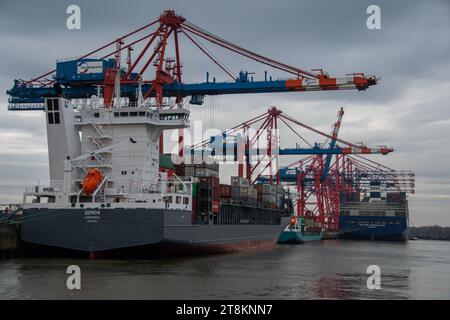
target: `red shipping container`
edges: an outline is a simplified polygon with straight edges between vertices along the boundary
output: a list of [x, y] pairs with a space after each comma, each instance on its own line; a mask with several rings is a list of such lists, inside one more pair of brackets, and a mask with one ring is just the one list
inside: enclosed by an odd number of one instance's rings
[[212, 192], [212, 199], [215, 200], [220, 199], [220, 189], [218, 188], [214, 188], [216, 189], [212, 189], [211, 194]]
[[221, 184], [220, 187], [220, 194], [222, 198], [227, 198], [231, 197], [231, 186], [225, 184]]
[[159, 171], [162, 172], [167, 172], [167, 176], [170, 177], [172, 177], [175, 172], [173, 169], [169, 169], [161, 167], [159, 167]]
[[213, 188], [218, 188], [219, 186], [219, 181], [220, 183], [219, 177], [201, 177], [200, 179], [200, 183], [204, 183], [209, 185]]
[[212, 212], [215, 213], [219, 213], [220, 209], [220, 201], [218, 200], [213, 200], [212, 203]]
[[185, 176], [185, 168], [184, 164], [179, 164], [181, 165], [175, 165], [175, 173], [179, 176]]

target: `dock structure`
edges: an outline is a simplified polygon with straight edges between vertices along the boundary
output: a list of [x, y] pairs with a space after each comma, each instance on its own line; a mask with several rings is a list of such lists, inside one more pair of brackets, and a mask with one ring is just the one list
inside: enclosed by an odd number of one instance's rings
[[336, 232], [327, 231], [323, 232], [322, 236], [322, 240], [330, 240], [339, 239], [339, 232]]
[[6, 224], [4, 223], [0, 225], [0, 260], [10, 258], [16, 256], [17, 253], [20, 247], [20, 224]]
[[8, 208], [13, 209], [9, 215], [5, 215], [1, 210], [2, 215], [0, 217], [0, 260], [11, 258], [16, 256], [21, 248], [21, 239], [20, 241], [21, 226], [20, 219], [16, 219], [21, 213], [21, 208], [14, 206], [9, 205]]

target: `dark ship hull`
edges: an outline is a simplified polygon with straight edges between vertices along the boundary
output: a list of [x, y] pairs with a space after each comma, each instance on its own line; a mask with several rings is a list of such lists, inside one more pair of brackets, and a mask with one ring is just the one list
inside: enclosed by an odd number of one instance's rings
[[408, 241], [408, 222], [406, 216], [393, 217], [379, 216], [340, 216], [341, 238], [349, 239], [368, 240], [397, 241]]
[[192, 219], [191, 211], [141, 208], [131, 209], [120, 208], [83, 209], [79, 208], [63, 209], [25, 209], [23, 213], [22, 240], [30, 247], [49, 251], [53, 250], [77, 253], [86, 253], [97, 256], [122, 255], [152, 255], [232, 252], [246, 250], [268, 249], [275, 245], [280, 233], [289, 222], [290, 213], [284, 210], [237, 205], [223, 204], [219, 214], [201, 219]]

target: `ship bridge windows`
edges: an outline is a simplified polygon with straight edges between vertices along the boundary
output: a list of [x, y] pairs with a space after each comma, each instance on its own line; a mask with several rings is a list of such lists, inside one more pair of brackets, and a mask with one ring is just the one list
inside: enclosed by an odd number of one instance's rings
[[129, 113], [127, 112], [114, 112], [114, 117], [128, 117], [129, 115]]
[[57, 99], [47, 99], [47, 110], [50, 111], [59, 111], [59, 100]]
[[147, 112], [147, 116], [151, 119], [155, 119], [156, 120], [161, 118], [158, 116], [161, 116], [157, 113], [151, 112]]
[[57, 99], [48, 99], [46, 100], [47, 108], [47, 116], [48, 124], [60, 124], [59, 104], [59, 100]]
[[141, 111], [137, 112], [138, 111], [134, 111], [129, 113], [130, 117], [144, 117], [146, 116], [146, 112], [145, 111]]
[[114, 112], [114, 117], [151, 117], [151, 114], [144, 111], [138, 111], [140, 112], [134, 111], [130, 111], [132, 112]]
[[128, 112], [122, 111], [120, 112], [114, 112], [114, 116], [115, 118], [124, 117], [147, 117], [152, 118], [152, 114], [144, 111], [132, 111]]
[[189, 115], [185, 113], [181, 113], [179, 114], [160, 114], [160, 120], [179, 120], [183, 119], [184, 120], [188, 120]]

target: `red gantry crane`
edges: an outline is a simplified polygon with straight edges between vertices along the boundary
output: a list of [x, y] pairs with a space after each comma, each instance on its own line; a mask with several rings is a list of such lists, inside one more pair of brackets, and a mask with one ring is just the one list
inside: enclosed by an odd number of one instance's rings
[[[224, 157], [231, 156], [238, 161], [238, 173], [239, 177], [244, 177], [244, 165], [246, 169], [246, 177], [252, 183], [266, 179], [269, 184], [280, 183], [279, 156], [316, 155], [324, 158], [323, 168], [326, 169], [320, 179], [325, 180], [331, 161], [331, 155], [368, 154], [379, 154], [386, 155], [394, 150], [385, 146], [371, 148], [361, 144], [359, 145], [346, 141], [337, 137], [342, 117], [344, 113], [342, 107], [338, 113], [338, 119], [331, 134], [325, 133], [297, 120], [275, 107], [270, 107], [266, 112], [260, 115], [231, 128], [222, 131], [217, 135], [191, 146], [189, 152], [195, 154], [202, 154], [215, 157]], [[300, 147], [298, 143], [295, 148], [281, 148], [279, 132], [281, 123], [307, 147]], [[300, 134], [299, 128], [314, 133], [326, 138], [331, 141], [323, 144], [309, 142]], [[269, 173], [266, 178], [262, 177], [267, 169]], [[342, 145], [336, 145], [338, 141]]]
[[[238, 176], [247, 178], [250, 183], [281, 184], [296, 186], [297, 195], [296, 206], [298, 216], [309, 216], [322, 224], [325, 230], [335, 232], [339, 230], [339, 208], [342, 196], [349, 197], [358, 190], [368, 189], [370, 180], [381, 178], [385, 181], [386, 188], [390, 187], [391, 191], [397, 188], [412, 188], [410, 172], [401, 173], [365, 158], [360, 155], [376, 154], [387, 155], [394, 149], [384, 146], [371, 148], [361, 144], [359, 145], [338, 138], [339, 130], [345, 110], [341, 108], [331, 134], [327, 134], [295, 119], [275, 107], [270, 107], [267, 112], [242, 123], [230, 129], [225, 130], [207, 140], [197, 143], [189, 148], [188, 153], [206, 155], [222, 160], [229, 158], [238, 162]], [[282, 125], [305, 146], [301, 147], [298, 142], [295, 148], [284, 148], [280, 146], [280, 125]], [[302, 158], [287, 166], [279, 168], [279, 156], [302, 156]], [[310, 142], [305, 138], [304, 131], [312, 132], [328, 139], [323, 143]], [[357, 156], [363, 160], [357, 161]]]
[[[42, 110], [44, 97], [61, 95], [69, 99], [83, 99], [100, 94], [103, 98], [105, 107], [119, 107], [118, 103], [114, 104], [114, 98], [127, 98], [131, 103], [149, 100], [157, 107], [163, 107], [165, 98], [174, 99], [179, 106], [185, 97], [190, 97], [189, 104], [202, 104], [205, 96], [229, 94], [342, 90], [356, 89], [362, 91], [377, 83], [376, 76], [366, 76], [362, 73], [354, 73], [340, 78], [332, 77], [321, 69], [309, 71], [286, 64], [244, 48], [207, 31], [190, 22], [172, 10], [166, 10], [158, 19], [120, 37], [74, 60], [58, 62], [55, 69], [28, 80], [15, 80], [13, 88], [7, 91], [9, 97], [9, 110]], [[205, 83], [184, 83], [183, 78], [180, 44], [181, 38], [190, 42], [227, 75], [231, 81], [217, 82], [214, 78], [210, 81], [208, 73]], [[244, 70], [237, 75], [224, 65], [204, 44], [205, 42], [283, 72], [290, 77], [286, 80], [274, 80], [265, 73], [264, 80], [256, 81]], [[179, 154], [183, 155], [184, 138], [183, 130], [179, 130]], [[144, 75], [150, 66], [154, 66], [154, 72], [150, 79], [146, 80]], [[127, 52], [125, 64], [121, 62], [123, 52]], [[100, 58], [93, 57], [98, 54]]]

